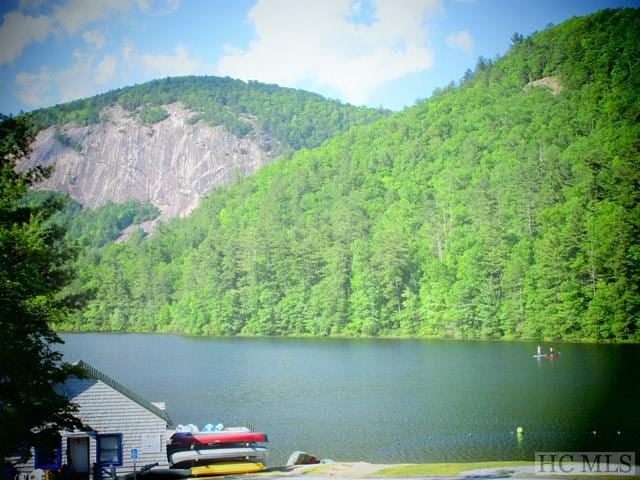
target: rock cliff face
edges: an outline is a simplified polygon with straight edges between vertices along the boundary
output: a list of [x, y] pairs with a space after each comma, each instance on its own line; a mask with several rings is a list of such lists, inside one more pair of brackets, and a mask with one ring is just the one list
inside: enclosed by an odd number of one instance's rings
[[249, 175], [259, 167], [271, 161], [279, 146], [272, 139], [257, 135], [245, 138], [239, 138], [229, 133], [222, 127], [213, 127], [202, 122], [191, 125], [186, 121], [191, 114], [179, 104], [163, 106], [170, 113], [167, 118], [152, 125], [144, 125], [138, 118], [118, 107], [107, 108], [102, 113], [107, 120], [97, 125], [81, 126], [70, 124], [59, 127], [50, 127], [40, 132], [32, 146], [32, 154], [18, 166], [23, 170], [36, 165], [55, 165], [52, 175], [40, 184], [39, 188], [63, 191], [86, 207], [92, 208], [108, 202], [122, 202], [128, 200], [149, 201], [159, 208], [162, 220], [187, 214], [213, 186], [229, 184], [237, 177]]

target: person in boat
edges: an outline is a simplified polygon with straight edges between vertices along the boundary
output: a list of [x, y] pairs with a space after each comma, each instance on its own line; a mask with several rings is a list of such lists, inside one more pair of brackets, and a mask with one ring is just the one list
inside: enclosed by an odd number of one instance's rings
[[548, 356], [550, 357], [554, 357], [556, 356], [556, 352], [555, 354], [553, 347], [550, 347]]

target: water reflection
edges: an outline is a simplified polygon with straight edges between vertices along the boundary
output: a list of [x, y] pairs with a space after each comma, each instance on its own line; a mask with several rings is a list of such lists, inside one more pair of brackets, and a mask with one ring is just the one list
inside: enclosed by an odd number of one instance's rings
[[[640, 363], [640, 348], [636, 345], [592, 345], [562, 344], [560, 358], [534, 358], [536, 343], [307, 339], [213, 339], [155, 335], [69, 334], [62, 349], [69, 360], [81, 358], [150, 400], [164, 400], [175, 423], [205, 423], [243, 424], [248, 421], [270, 434], [271, 464], [283, 463], [293, 450], [307, 450], [322, 457], [348, 461], [406, 462], [532, 459], [534, 451], [630, 451], [640, 444], [640, 423], [636, 405], [639, 395], [635, 370]], [[523, 435], [517, 435], [517, 426], [524, 427]]]

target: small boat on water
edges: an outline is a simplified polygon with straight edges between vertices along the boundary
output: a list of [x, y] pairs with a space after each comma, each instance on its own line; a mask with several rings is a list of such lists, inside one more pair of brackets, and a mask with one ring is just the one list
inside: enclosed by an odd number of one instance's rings
[[260, 446], [239, 446], [234, 446], [231, 445], [223, 447], [191, 449], [175, 451], [169, 455], [169, 460], [172, 465], [183, 464], [186, 462], [197, 463], [205, 463], [226, 460], [236, 460], [263, 461], [267, 455], [267, 448]]
[[206, 465], [191, 468], [191, 477], [201, 477], [223, 475], [234, 475], [260, 472], [264, 470], [264, 464], [257, 462], [247, 462], [236, 461], [232, 462], [225, 462], [213, 463]]
[[547, 358], [551, 359], [556, 358], [560, 356], [560, 353], [556, 351], [552, 348], [550, 348], [548, 353], [542, 353], [542, 349], [540, 345], [538, 345], [537, 348], [537, 353], [532, 356], [535, 358]]

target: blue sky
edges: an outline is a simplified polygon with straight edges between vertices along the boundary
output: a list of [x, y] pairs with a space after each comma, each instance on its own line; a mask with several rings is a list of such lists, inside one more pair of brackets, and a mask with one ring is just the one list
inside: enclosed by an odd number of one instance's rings
[[430, 95], [434, 89], [460, 79], [467, 68], [473, 68], [479, 56], [492, 58], [505, 52], [515, 31], [526, 35], [575, 16], [585, 15], [607, 7], [640, 6], [639, 0], [249, 0], [0, 0], [0, 112], [7, 114], [44, 107], [161, 77], [183, 75], [221, 75], [306, 89], [353, 104], [400, 109]]

